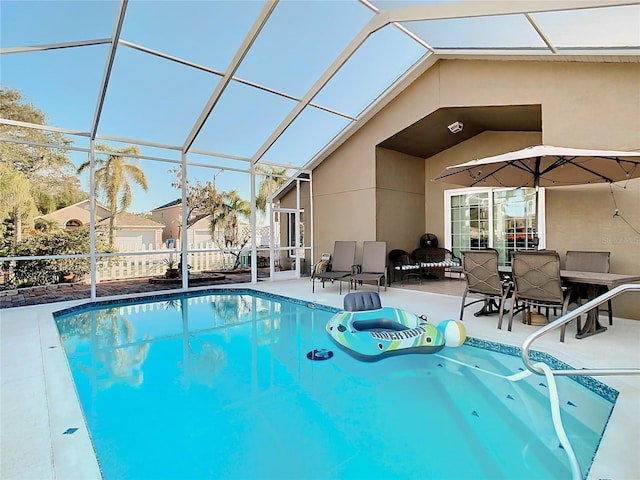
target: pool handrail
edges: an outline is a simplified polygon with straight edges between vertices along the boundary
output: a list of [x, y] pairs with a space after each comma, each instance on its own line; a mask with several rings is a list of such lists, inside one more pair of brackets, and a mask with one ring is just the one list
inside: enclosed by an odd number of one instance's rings
[[[533, 365], [529, 357], [529, 352], [533, 342], [550, 331], [557, 329], [592, 309], [625, 292], [630, 291], [640, 292], [640, 283], [634, 284], [622, 284], [610, 290], [569, 312], [531, 334], [524, 340], [521, 349], [521, 353], [522, 359], [527, 369], [537, 374], [541, 375], [545, 373]], [[623, 368], [589, 369], [577, 369], [552, 370], [553, 375], [576, 376], [589, 376], [640, 375], [640, 368]]]

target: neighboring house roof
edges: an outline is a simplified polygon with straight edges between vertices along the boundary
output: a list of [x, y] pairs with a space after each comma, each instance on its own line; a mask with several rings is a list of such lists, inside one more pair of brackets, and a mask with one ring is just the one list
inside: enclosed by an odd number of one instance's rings
[[188, 229], [189, 228], [199, 221], [208, 217], [210, 217], [210, 214], [199, 214], [201, 215], [197, 215], [188, 220], [187, 225]]
[[179, 205], [181, 205], [181, 199], [177, 199], [170, 202], [155, 208], [150, 211], [154, 211], [159, 210], [161, 209], [173, 207]]
[[[165, 228], [164, 224], [151, 220], [142, 216], [125, 212], [121, 212], [115, 215], [115, 222], [118, 228], [152, 229]], [[108, 224], [110, 216], [98, 221], [98, 225]]]
[[[50, 218], [50, 215], [57, 214], [78, 208], [84, 209], [84, 207], [89, 205], [90, 201], [91, 200], [87, 199], [76, 203], [59, 209], [44, 215], [36, 216], [35, 219], [46, 218]], [[100, 210], [103, 210], [104, 212], [108, 212], [108, 209], [103, 205], [96, 201], [96, 211], [99, 215]]]

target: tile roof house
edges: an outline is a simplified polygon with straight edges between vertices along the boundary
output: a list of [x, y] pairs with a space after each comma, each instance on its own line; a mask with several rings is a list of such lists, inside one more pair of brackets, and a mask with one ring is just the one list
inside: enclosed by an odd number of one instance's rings
[[[162, 239], [163, 242], [177, 242], [181, 236], [182, 222], [181, 218], [182, 208], [182, 203], [179, 198], [151, 210], [152, 219], [157, 222], [163, 224]], [[201, 214], [199, 215], [192, 215], [187, 222], [187, 240], [189, 244], [212, 243], [214, 240], [211, 236], [209, 229], [210, 221], [210, 215]]]
[[[162, 242], [162, 232], [166, 225], [138, 215], [125, 212], [116, 214], [116, 222], [115, 245], [119, 251], [136, 250], [150, 247], [157, 248]], [[72, 229], [88, 225], [90, 221], [89, 200], [85, 200], [75, 204], [62, 208], [46, 215], [37, 217], [37, 219], [51, 220], [57, 222], [63, 229]], [[98, 218], [95, 226], [108, 226], [110, 211], [105, 207], [96, 202], [96, 214]]]

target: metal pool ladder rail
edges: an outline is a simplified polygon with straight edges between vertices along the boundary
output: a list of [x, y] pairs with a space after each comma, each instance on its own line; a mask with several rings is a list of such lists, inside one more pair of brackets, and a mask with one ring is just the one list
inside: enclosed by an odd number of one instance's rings
[[[573, 320], [579, 316], [617, 296], [622, 293], [629, 291], [640, 292], [640, 284], [624, 284], [618, 286], [595, 298], [562, 316], [528, 336], [523, 342], [521, 350], [521, 355], [524, 363], [528, 370], [541, 375], [545, 372], [532, 364], [529, 355], [531, 345], [535, 340], [544, 335], [551, 330], [555, 330]], [[640, 375], [640, 368], [611, 368], [607, 369], [582, 369], [550, 370], [554, 375], [577, 376], [577, 375], [588, 376], [615, 376]]]

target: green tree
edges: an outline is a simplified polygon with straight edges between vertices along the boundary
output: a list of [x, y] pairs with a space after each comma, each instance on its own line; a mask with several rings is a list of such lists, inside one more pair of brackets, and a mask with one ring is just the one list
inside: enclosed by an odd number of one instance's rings
[[248, 240], [248, 235], [241, 235], [239, 229], [239, 217], [249, 218], [251, 213], [251, 206], [249, 202], [241, 197], [238, 190], [236, 189], [223, 193], [224, 202], [219, 210], [217, 215], [212, 217], [210, 227], [212, 235], [219, 224], [224, 228], [225, 246], [245, 246]]
[[264, 214], [266, 211], [266, 207], [268, 196], [274, 192], [284, 184], [288, 180], [287, 175], [288, 169], [271, 166], [258, 166], [256, 169], [257, 172], [264, 175], [263, 179], [260, 183], [256, 197], [256, 207], [258, 211]]
[[[115, 221], [117, 213], [126, 211], [132, 201], [132, 187], [131, 182], [138, 184], [144, 191], [148, 190], [147, 180], [143, 170], [137, 165], [131, 162], [130, 155], [140, 155], [140, 149], [136, 146], [130, 146], [119, 149], [114, 149], [108, 145], [97, 144], [95, 149], [107, 152], [106, 158], [95, 159], [95, 188], [104, 198], [110, 212], [109, 223], [109, 243], [112, 247], [115, 242]], [[90, 160], [80, 165], [77, 170], [79, 174], [90, 168]]]
[[[45, 232], [38, 232], [25, 238], [16, 244], [2, 251], [3, 255], [20, 257], [29, 256], [88, 254], [90, 250], [90, 231], [88, 225], [74, 230], [60, 230]], [[53, 259], [29, 260], [18, 260], [11, 269], [13, 280], [17, 286], [45, 285], [58, 283], [64, 277], [72, 273], [76, 279], [81, 279], [89, 273], [90, 265], [88, 258], [51, 258]], [[104, 238], [100, 235], [96, 235], [96, 251], [101, 253], [109, 251]]]
[[[22, 173], [29, 179], [31, 193], [40, 213], [44, 214], [87, 198], [87, 194], [80, 189], [80, 182], [75, 173], [75, 167], [68, 157], [68, 150], [58, 146], [68, 146], [73, 143], [61, 133], [14, 125], [0, 124], [0, 136], [27, 141], [32, 143], [0, 142], [0, 163], [11, 165], [14, 170]], [[0, 87], [0, 118], [38, 125], [45, 125], [47, 116], [33, 105], [25, 101], [19, 91]]]
[[35, 203], [31, 195], [30, 184], [27, 178], [22, 172], [16, 171], [8, 164], [0, 164], [0, 210], [0, 228], [4, 236], [6, 232], [6, 220], [9, 220], [13, 225], [13, 244], [20, 242], [22, 238], [23, 223], [27, 224], [27, 228], [29, 228], [36, 212], [36, 208]]
[[62, 229], [62, 225], [61, 225], [56, 221], [51, 219], [47, 219], [42, 217], [36, 219], [34, 227], [37, 232], [45, 233], [48, 232], [54, 232]]

